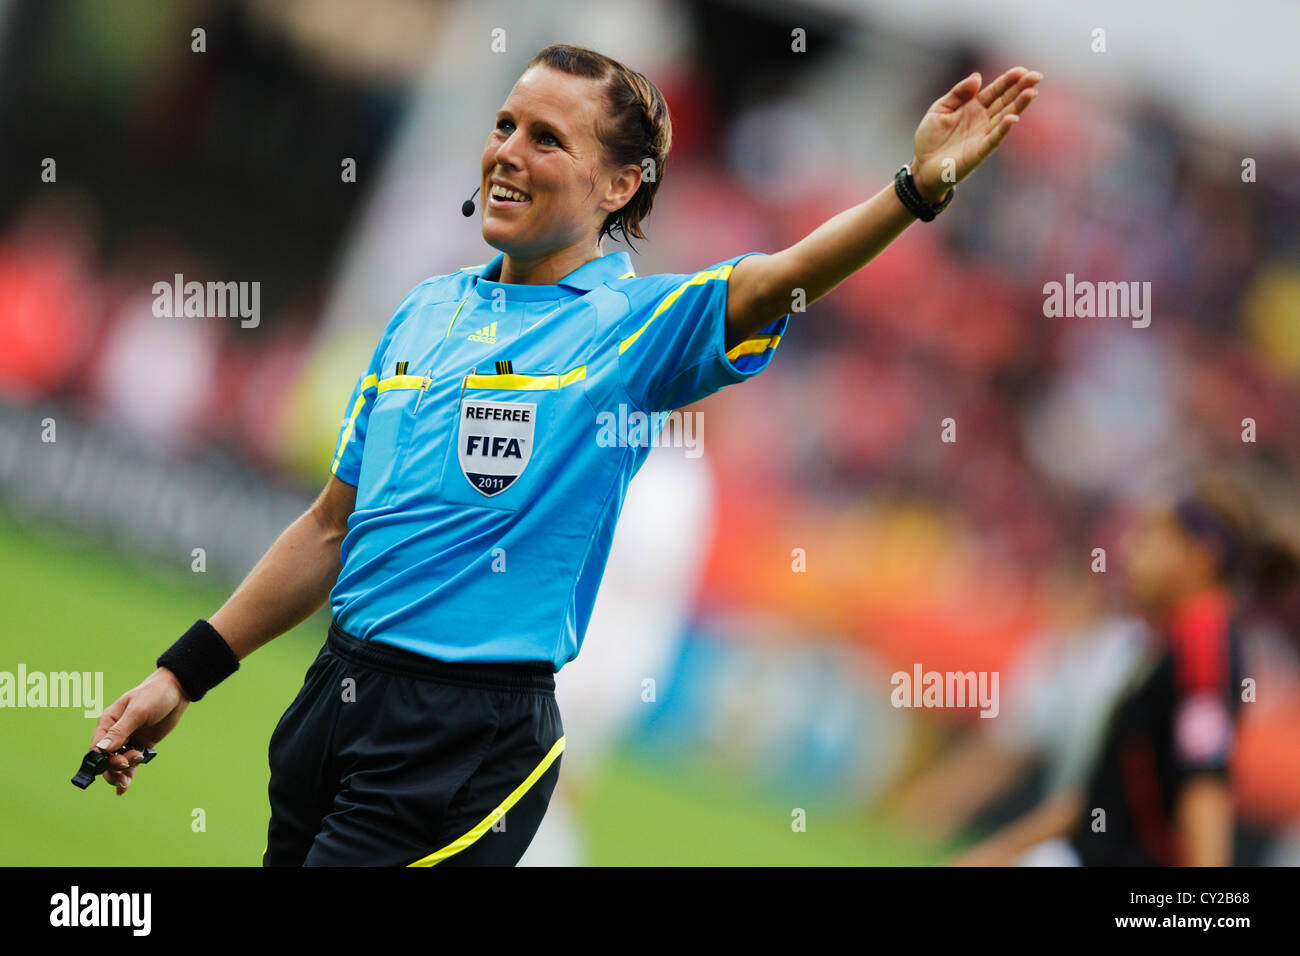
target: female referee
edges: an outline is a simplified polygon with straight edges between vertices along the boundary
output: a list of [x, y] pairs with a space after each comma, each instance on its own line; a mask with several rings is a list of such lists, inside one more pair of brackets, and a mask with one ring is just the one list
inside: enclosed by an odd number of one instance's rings
[[[424, 280], [399, 303], [348, 403], [326, 487], [308, 511], [288, 527], [211, 620], [200, 620], [158, 658], [158, 670], [104, 711], [92, 745], [111, 754], [131, 739], [152, 747], [176, 726], [186, 707], [238, 668], [240, 660], [330, 602], [333, 618], [327, 639], [269, 746], [271, 816], [263, 865], [350, 865], [515, 864], [531, 841], [555, 786], [564, 740], [552, 675], [580, 650], [627, 484], [650, 451], [648, 433], [612, 434], [598, 422], [639, 420], [692, 403], [765, 368], [785, 331], [794, 296], [813, 302], [862, 267], [918, 218], [928, 222], [952, 201], [955, 187], [997, 147], [1032, 101], [1042, 74], [1015, 67], [987, 86], [973, 73], [929, 107], [915, 134], [913, 156], [891, 183], [779, 253], [738, 255], [693, 274], [636, 276], [626, 252], [603, 253], [605, 235], [639, 236], [664, 176], [672, 129], [664, 97], [644, 76], [593, 50], [555, 44], [531, 59], [496, 117], [481, 158], [482, 235], [498, 253], [488, 264]], [[142, 756], [134, 749], [113, 757], [103, 778], [125, 794]]]

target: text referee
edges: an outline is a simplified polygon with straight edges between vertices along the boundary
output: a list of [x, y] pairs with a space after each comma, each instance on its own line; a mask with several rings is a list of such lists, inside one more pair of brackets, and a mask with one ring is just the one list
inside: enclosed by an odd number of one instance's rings
[[[628, 483], [650, 451], [651, 434], [610, 435], [598, 422], [637, 420], [683, 406], [758, 373], [773, 359], [796, 296], [813, 302], [871, 259], [918, 217], [929, 221], [952, 200], [952, 188], [994, 150], [1033, 98], [1041, 75], [1017, 67], [984, 89], [974, 73], [933, 104], [916, 131], [913, 160], [872, 198], [834, 217], [794, 246], [772, 255], [740, 254], [694, 274], [635, 276], [626, 252], [602, 253], [604, 235], [640, 236], [665, 169], [672, 133], [666, 102], [647, 78], [594, 51], [558, 44], [533, 57], [499, 112], [481, 159], [482, 237], [500, 253], [490, 263], [421, 282], [397, 307], [349, 401], [325, 490], [309, 510], [286, 529], [219, 611], [196, 624], [159, 658], [156, 672], [104, 711], [94, 745], [111, 753], [131, 738], [152, 747], [175, 727], [186, 707], [236, 670], [240, 660], [330, 602], [333, 618], [327, 640], [270, 740], [270, 820], [264, 865], [515, 864], [533, 837], [556, 782], [565, 743], [552, 675], [579, 652]], [[104, 778], [125, 793], [141, 757], [135, 750], [114, 756]]]

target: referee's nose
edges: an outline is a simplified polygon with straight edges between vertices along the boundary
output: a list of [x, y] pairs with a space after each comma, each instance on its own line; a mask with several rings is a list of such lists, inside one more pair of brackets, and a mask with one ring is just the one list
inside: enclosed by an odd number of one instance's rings
[[490, 157], [491, 161], [488, 165], [486, 178], [490, 178], [499, 171], [503, 176], [507, 176], [522, 169], [521, 147], [518, 138], [521, 134], [521, 130], [517, 127], [496, 149], [495, 153]]

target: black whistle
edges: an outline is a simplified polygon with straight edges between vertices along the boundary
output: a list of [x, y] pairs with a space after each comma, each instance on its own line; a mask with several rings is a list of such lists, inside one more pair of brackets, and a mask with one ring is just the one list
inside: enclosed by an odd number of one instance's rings
[[[107, 770], [112, 754], [92, 748], [84, 757], [80, 769], [71, 781], [76, 786], [84, 790], [90, 786], [94, 779]], [[142, 755], [141, 763], [149, 763], [157, 754], [156, 750], [138, 743], [132, 739], [114, 753], [123, 754], [133, 750], [141, 751]]]

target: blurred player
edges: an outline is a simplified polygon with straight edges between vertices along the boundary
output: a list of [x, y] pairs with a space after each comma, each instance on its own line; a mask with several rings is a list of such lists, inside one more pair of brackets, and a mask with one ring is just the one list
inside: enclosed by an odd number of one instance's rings
[[998, 720], [983, 721], [947, 748], [936, 762], [899, 789], [890, 804], [901, 820], [925, 838], [941, 844], [983, 819], [1005, 820], [1049, 794], [1084, 783], [1111, 712], [1128, 679], [1149, 649], [1148, 628], [1137, 617], [1106, 612], [1101, 579], [1084, 568], [1060, 568], [1044, 577], [1044, 588], [1053, 617], [1016, 656], [1004, 670]]
[[1146, 512], [1123, 542], [1121, 555], [1128, 594], [1135, 609], [1149, 622], [1154, 640], [1149, 654], [1136, 671], [1112, 714], [1085, 788], [1063, 788], [1034, 810], [977, 846], [956, 862], [965, 865], [1045, 864], [1072, 865], [1230, 865], [1234, 816], [1228, 771], [1238, 725], [1242, 672], [1235, 600], [1228, 583], [1243, 562], [1240, 536], [1227, 517], [1200, 498], [1186, 498], [1171, 509]]

